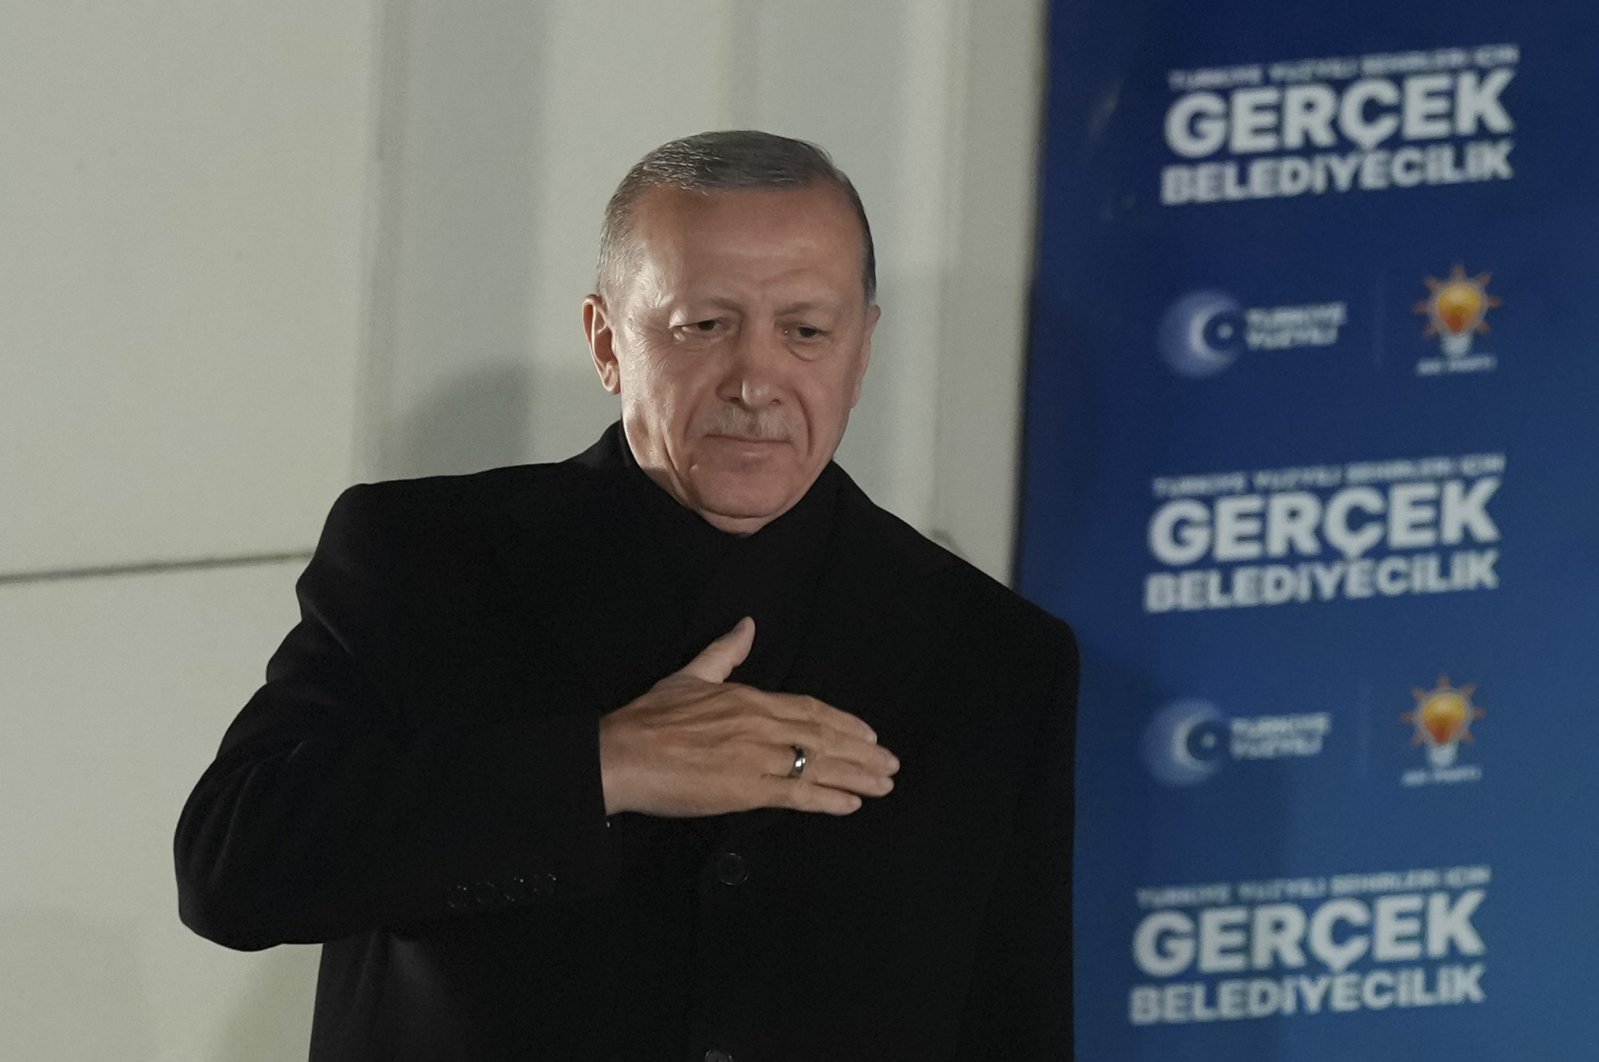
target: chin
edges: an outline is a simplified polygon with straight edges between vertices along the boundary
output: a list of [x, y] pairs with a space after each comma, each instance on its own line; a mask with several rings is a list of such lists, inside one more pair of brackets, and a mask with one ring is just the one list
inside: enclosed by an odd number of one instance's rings
[[698, 490], [695, 508], [712, 523], [719, 525], [726, 522], [766, 522], [776, 518], [797, 502], [803, 491], [794, 490], [795, 484], [762, 485], [713, 483], [704, 485], [705, 489]]

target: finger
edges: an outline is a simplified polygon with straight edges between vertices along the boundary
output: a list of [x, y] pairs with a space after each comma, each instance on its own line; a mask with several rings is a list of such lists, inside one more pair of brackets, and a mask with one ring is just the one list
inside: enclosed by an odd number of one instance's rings
[[858, 810], [862, 805], [862, 799], [855, 794], [798, 780], [768, 778], [764, 787], [762, 806], [787, 808], [799, 811], [844, 816]]
[[723, 683], [735, 668], [746, 659], [753, 643], [755, 621], [746, 615], [730, 631], [712, 642], [678, 672], [711, 683]]
[[877, 734], [865, 721], [854, 715], [832, 706], [816, 698], [805, 695], [776, 693], [767, 695], [773, 699], [771, 710], [776, 717], [792, 721], [811, 723], [829, 728], [855, 739], [870, 742], [877, 742]]
[[773, 753], [772, 760], [775, 768], [770, 774], [786, 780], [811, 784], [871, 797], [884, 796], [894, 788], [889, 767], [881, 749], [874, 746], [865, 762], [826, 752], [806, 751], [806, 766], [797, 778], [792, 771], [794, 747]]
[[866, 771], [886, 777], [898, 772], [900, 764], [898, 758], [887, 748], [877, 743], [849, 735], [822, 724], [800, 721], [773, 719], [759, 724], [759, 736], [777, 746], [772, 754], [774, 763], [783, 757], [785, 751], [791, 757], [794, 747], [805, 749], [811, 760], [821, 757], [850, 762]]

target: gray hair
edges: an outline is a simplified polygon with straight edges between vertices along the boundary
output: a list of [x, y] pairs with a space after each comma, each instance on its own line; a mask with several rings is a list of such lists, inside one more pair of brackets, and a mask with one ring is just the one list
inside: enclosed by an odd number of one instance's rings
[[634, 212], [640, 198], [651, 188], [669, 187], [698, 192], [735, 188], [799, 188], [818, 182], [832, 183], [845, 193], [859, 221], [864, 246], [863, 283], [867, 303], [876, 299], [875, 252], [869, 224], [861, 201], [849, 178], [834, 165], [826, 150], [814, 144], [757, 130], [710, 131], [668, 142], [650, 152], [631, 169], [607, 203], [601, 233], [596, 282], [598, 292], [606, 294], [629, 263]]

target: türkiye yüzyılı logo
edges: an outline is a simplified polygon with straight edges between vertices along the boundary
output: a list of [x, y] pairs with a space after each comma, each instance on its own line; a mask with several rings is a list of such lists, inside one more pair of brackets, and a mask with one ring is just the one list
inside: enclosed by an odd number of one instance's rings
[[1192, 786], [1210, 779], [1226, 764], [1314, 757], [1320, 754], [1331, 731], [1331, 715], [1323, 712], [1228, 717], [1212, 703], [1197, 699], [1183, 699], [1166, 704], [1147, 722], [1141, 749], [1146, 766], [1158, 781], [1171, 786]]
[[[1242, 355], [1333, 348], [1350, 316], [1347, 302], [1331, 300], [1267, 306], [1247, 306], [1230, 292], [1204, 287], [1181, 294], [1165, 309], [1156, 328], [1156, 345], [1167, 366], [1179, 375], [1191, 378], [1213, 377], [1234, 365]], [[1414, 370], [1419, 377], [1491, 371], [1497, 366], [1497, 355], [1473, 348], [1479, 336], [1491, 331], [1487, 313], [1503, 305], [1503, 299], [1488, 291], [1492, 273], [1469, 273], [1457, 262], [1445, 277], [1423, 276], [1426, 296], [1413, 304], [1414, 312], [1426, 319], [1420, 337], [1436, 341], [1440, 355], [1420, 358]]]
[[1166, 79], [1174, 95], [1163, 120], [1164, 143], [1177, 160], [1161, 169], [1160, 190], [1163, 205], [1206, 203], [1510, 179], [1515, 122], [1505, 96], [1516, 75], [1520, 49], [1513, 43], [1473, 47], [1254, 63], [1170, 71]]
[[1486, 291], [1492, 277], [1490, 273], [1468, 274], [1463, 265], [1457, 262], [1446, 278], [1424, 277], [1428, 296], [1415, 304], [1414, 311], [1428, 319], [1423, 337], [1437, 337], [1443, 356], [1423, 358], [1415, 365], [1418, 376], [1491, 371], [1497, 366], [1497, 357], [1491, 353], [1473, 350], [1476, 337], [1491, 330], [1486, 318], [1488, 311], [1503, 304], [1501, 298]]
[[1489, 866], [1469, 866], [1138, 888], [1134, 897], [1140, 912], [1130, 942], [1137, 978], [1128, 991], [1128, 1019], [1132, 1025], [1181, 1024], [1472, 1004], [1485, 1001], [1486, 945], [1475, 923], [1492, 877]]
[[1479, 781], [1483, 775], [1480, 765], [1457, 763], [1460, 745], [1475, 743], [1472, 724], [1486, 715], [1486, 710], [1474, 703], [1476, 684], [1453, 685], [1447, 676], [1439, 676], [1435, 685], [1428, 689], [1417, 688], [1412, 691], [1414, 707], [1399, 718], [1412, 729], [1411, 745], [1425, 749], [1427, 766], [1406, 770], [1401, 777], [1402, 784], [1409, 787]]
[[1497, 589], [1500, 530], [1493, 511], [1507, 463], [1502, 453], [1481, 453], [1156, 477], [1151, 483], [1154, 503], [1145, 534], [1154, 569], [1144, 576], [1143, 607], [1149, 614]]
[[1347, 304], [1336, 301], [1267, 306], [1246, 306], [1230, 294], [1217, 290], [1195, 290], [1178, 297], [1164, 312], [1157, 328], [1157, 345], [1168, 367], [1183, 377], [1212, 376], [1230, 367], [1242, 353], [1290, 351], [1302, 348], [1327, 348], [1337, 343], [1348, 316]]

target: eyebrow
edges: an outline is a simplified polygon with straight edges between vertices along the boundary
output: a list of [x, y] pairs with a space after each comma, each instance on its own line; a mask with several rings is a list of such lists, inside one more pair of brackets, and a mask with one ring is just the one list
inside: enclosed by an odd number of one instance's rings
[[837, 300], [800, 300], [777, 307], [778, 316], [817, 311], [835, 311], [838, 307]]
[[[783, 316], [813, 312], [836, 312], [840, 306], [838, 300], [826, 299], [801, 299], [778, 306], [775, 311], [776, 315]], [[724, 310], [741, 311], [744, 307], [740, 300], [724, 297], [710, 296], [703, 298], [690, 298], [683, 300], [683, 305], [690, 307], [710, 307]]]

